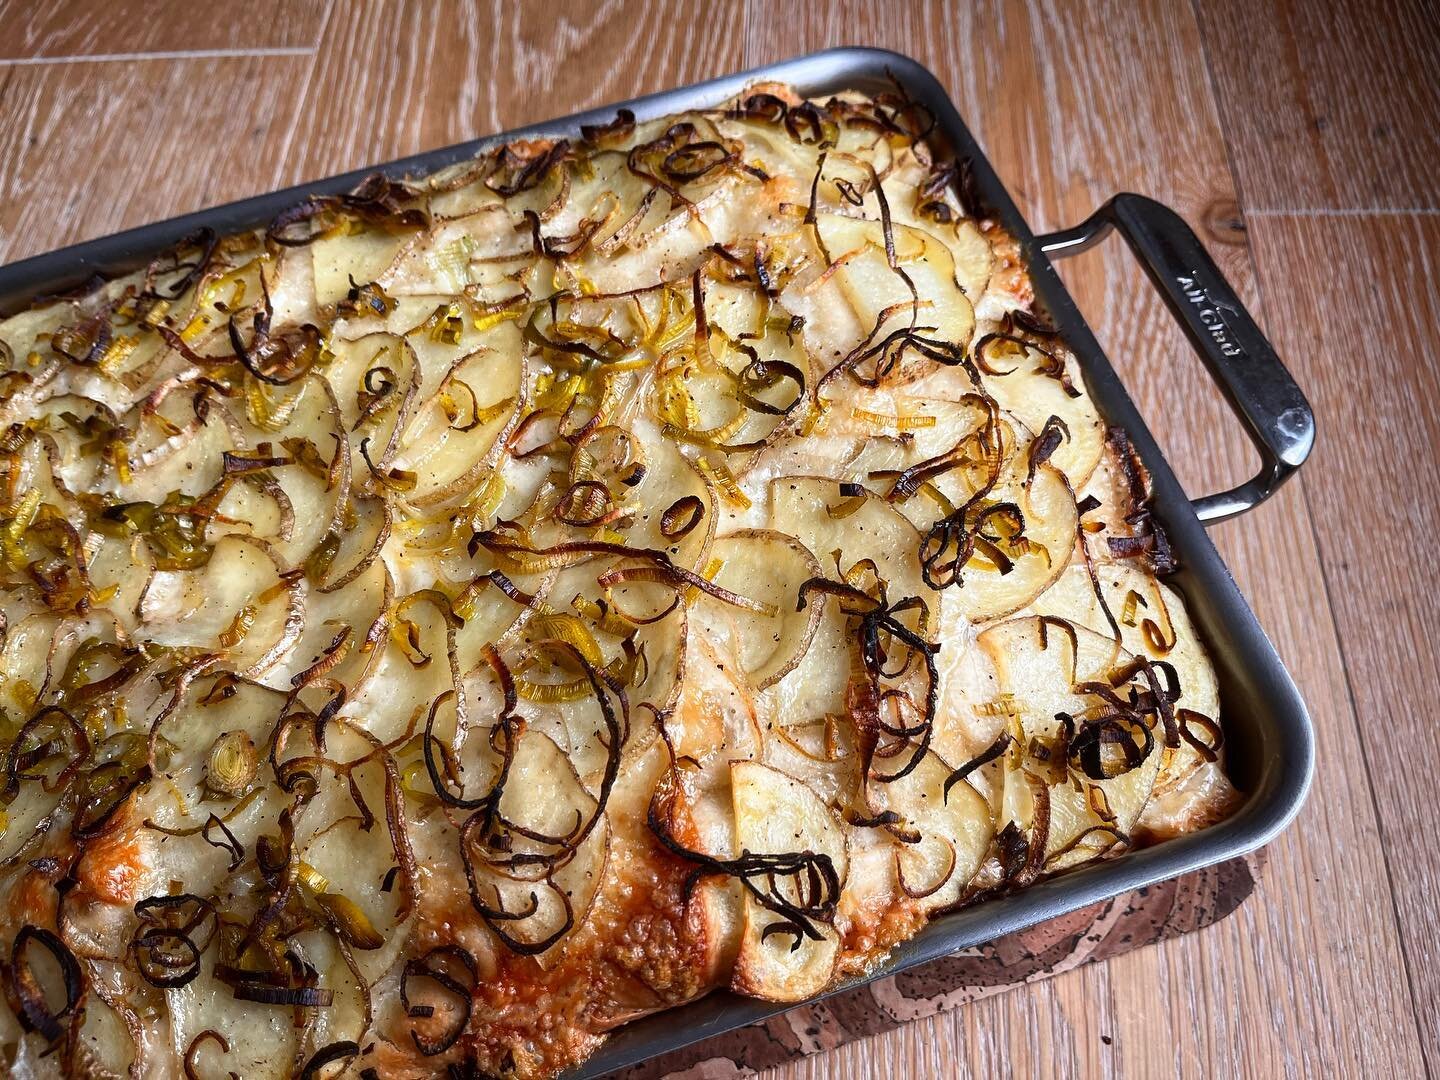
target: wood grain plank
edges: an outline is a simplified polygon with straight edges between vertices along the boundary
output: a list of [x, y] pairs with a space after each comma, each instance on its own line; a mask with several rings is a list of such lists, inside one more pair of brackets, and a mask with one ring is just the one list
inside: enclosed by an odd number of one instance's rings
[[285, 172], [288, 182], [298, 182], [506, 129], [740, 68], [742, 6], [654, 0], [543, 5], [449, 3], [377, 8], [341, 0], [319, 53], [313, 85], [327, 103], [324, 109], [308, 108], [299, 113]]
[[269, 56], [0, 67], [0, 160], [7, 162], [0, 174], [0, 261], [10, 261], [75, 242], [275, 187], [274, 161], [296, 104], [285, 91], [302, 77], [310, 62], [306, 57]]
[[310, 49], [316, 42], [324, 17], [325, 3], [298, 3], [293, 0], [256, 0], [226, 5], [179, 3], [160, 5], [116, 3], [105, 0], [0, 0], [0, 59], [81, 58], [89, 56], [250, 49]]
[[[1416, 997], [1426, 1058], [1433, 1070], [1440, 1060], [1440, 841], [1431, 825], [1434, 815], [1433, 778], [1421, 764], [1440, 755], [1434, 703], [1440, 674], [1433, 629], [1440, 624], [1440, 603], [1425, 546], [1440, 524], [1440, 392], [1440, 217], [1388, 215], [1362, 218], [1269, 217], [1255, 222], [1252, 237], [1275, 336], [1294, 364], [1316, 408], [1321, 439], [1316, 450], [1316, 473], [1327, 482], [1307, 484], [1331, 600], [1338, 621], [1395, 891], [1405, 953]], [[1363, 346], [1356, 348], [1354, 327], [1369, 328]], [[1337, 267], [1335, 274], [1296, 270], [1317, 266]]]
[[1248, 210], [1432, 208], [1440, 204], [1440, 177], [1433, 165], [1440, 152], [1440, 78], [1440, 13], [1426, 0], [1330, 0], [1321, 4], [1295, 0], [1263, 5], [1237, 0], [1196, 0]]
[[[1416, 1018], [1404, 976], [1406, 958], [1386, 905], [1390, 899], [1380, 841], [1328, 601], [1316, 571], [1318, 561], [1305, 500], [1308, 476], [1252, 515], [1219, 528], [1216, 537], [1241, 586], [1301, 688], [1315, 720], [1318, 744], [1315, 792], [1295, 825], [1272, 847], [1259, 893], [1230, 920], [1201, 933], [1111, 961], [1118, 980], [1133, 972], [1137, 985], [1163, 985], [1176, 1045], [1197, 1054], [1183, 1075], [1334, 1076], [1420, 1075], [1425, 1067], [1418, 1051]], [[1371, 1019], [1385, 1027], [1384, 1033], [1366, 1029]], [[1266, 323], [1273, 328], [1278, 317], [1266, 310]]]
[[[775, 1071], [774, 1076], [885, 1075], [901, 1060], [918, 1076], [939, 1047], [949, 1075], [1151, 1076], [1416, 1074], [1422, 1067], [1398, 942], [1370, 796], [1328, 602], [1318, 576], [1312, 525], [1298, 486], [1260, 512], [1217, 531], [1222, 550], [1313, 706], [1322, 746], [1317, 798], [1275, 848], [1261, 891], [1235, 918], [1195, 935], [913, 1025], [912, 1029]], [[1212, 251], [1250, 304], [1257, 296], [1221, 131], [1195, 20], [1176, 6], [940, 5], [814, 5], [803, 15], [756, 2], [750, 11], [748, 65], [829, 45], [862, 42], [909, 52], [939, 75], [1037, 229], [1072, 224], [1117, 190], [1137, 190], [1161, 197], [1204, 231]], [[1249, 467], [1249, 456], [1233, 423], [1130, 256], [1118, 242], [1062, 266], [1062, 271], [1187, 487], [1198, 492], [1230, 482]], [[1374, 1017], [1386, 1031], [1335, 1031], [1335, 1015]], [[1326, 885], [1339, 873], [1365, 893], [1361, 902]], [[1318, 948], [1311, 925], [1338, 928]]]

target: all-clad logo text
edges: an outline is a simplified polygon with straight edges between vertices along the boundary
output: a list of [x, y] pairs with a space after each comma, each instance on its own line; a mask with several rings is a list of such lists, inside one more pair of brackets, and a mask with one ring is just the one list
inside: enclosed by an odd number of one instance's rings
[[1203, 324], [1223, 355], [1230, 357], [1244, 356], [1244, 350], [1234, 341], [1224, 313], [1239, 314], [1233, 306], [1216, 300], [1210, 296], [1205, 288], [1197, 283], [1194, 276], [1177, 275], [1177, 279], [1186, 297], [1196, 309], [1199, 320]]

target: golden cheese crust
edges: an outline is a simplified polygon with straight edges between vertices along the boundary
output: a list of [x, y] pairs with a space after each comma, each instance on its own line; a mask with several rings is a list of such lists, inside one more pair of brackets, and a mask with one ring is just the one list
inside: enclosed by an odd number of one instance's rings
[[1171, 559], [1141, 464], [1096, 412], [1073, 354], [1037, 312], [1019, 245], [962, 192], [923, 107], [894, 95], [809, 101], [768, 83], [717, 110], [638, 123], [626, 113], [573, 139], [518, 141], [424, 179], [372, 179], [348, 196], [312, 198], [252, 234], [195, 233], [142, 270], [0, 321], [0, 738], [4, 810], [0, 834], [0, 1051], [12, 1076], [551, 1076], [585, 1059], [617, 1025], [724, 987], [776, 1001], [800, 1000], [874, 967], [936, 914], [1221, 818], [1231, 809], [1215, 675], [1181, 597], [1160, 580]]

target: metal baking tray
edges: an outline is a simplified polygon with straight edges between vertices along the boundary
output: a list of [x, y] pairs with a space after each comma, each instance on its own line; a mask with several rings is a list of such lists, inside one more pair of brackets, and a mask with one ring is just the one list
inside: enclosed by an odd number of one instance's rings
[[[1073, 230], [1034, 236], [936, 77], [918, 63], [894, 52], [843, 47], [438, 150], [156, 223], [0, 267], [0, 313], [22, 308], [32, 297], [72, 289], [94, 276], [129, 271], [203, 225], [224, 232], [258, 227], [309, 194], [346, 192], [376, 170], [395, 177], [428, 173], [513, 138], [576, 135], [581, 124], [604, 122], [622, 105], [642, 119], [717, 105], [759, 79], [784, 81], [809, 97], [849, 90], [878, 92], [899, 87], [934, 113], [938, 125], [929, 138], [970, 167], [975, 192], [1022, 246], [1039, 303], [1079, 358], [1090, 392], [1106, 422], [1124, 427], [1152, 475], [1155, 507], [1168, 532], [1181, 569], [1168, 581], [1180, 590], [1209, 648], [1219, 677], [1231, 776], [1246, 796], [1240, 811], [1214, 827], [1040, 882], [1024, 890], [938, 919], [894, 952], [869, 978], [883, 977], [1113, 896], [1251, 851], [1269, 841], [1293, 818], [1307, 794], [1313, 767], [1313, 730], [1296, 687], [1203, 528], [1252, 508], [1269, 496], [1306, 458], [1314, 442], [1314, 419], [1308, 402], [1191, 230], [1170, 209], [1141, 196], [1121, 193]], [[1050, 261], [1100, 242], [1113, 228], [1126, 239], [1233, 408], [1263, 458], [1260, 474], [1232, 490], [1192, 500], [1186, 495]], [[789, 1007], [718, 993], [623, 1027], [571, 1079], [592, 1078], [778, 1013]]]

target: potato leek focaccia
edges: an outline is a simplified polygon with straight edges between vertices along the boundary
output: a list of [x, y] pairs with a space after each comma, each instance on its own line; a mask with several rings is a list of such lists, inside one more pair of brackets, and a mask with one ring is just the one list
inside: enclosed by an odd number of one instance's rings
[[143, 270], [0, 322], [3, 343], [4, 823], [0, 844], [5, 998], [0, 1039], [12, 1075], [291, 1076], [547, 1075], [583, 1058], [615, 1025], [721, 987], [793, 1002], [870, 967], [932, 914], [1223, 816], [1234, 794], [1220, 768], [1217, 681], [1179, 597], [1157, 579], [1169, 552], [1146, 507], [1146, 477], [1121, 432], [1104, 429], [1071, 353], [1036, 314], [1015, 243], [972, 202], [953, 167], [924, 141], [931, 119], [896, 96], [804, 102], [783, 86], [762, 86], [728, 109], [639, 123], [626, 114], [571, 141], [515, 143], [423, 180], [368, 182], [350, 196], [313, 198], [250, 235], [195, 234]]

